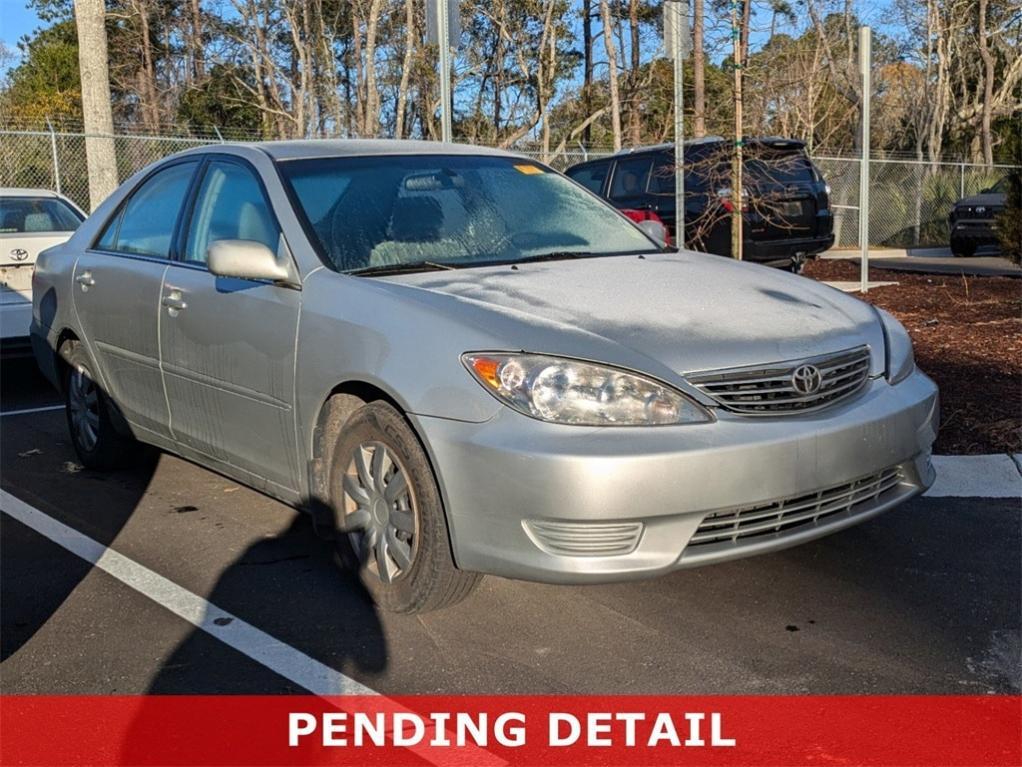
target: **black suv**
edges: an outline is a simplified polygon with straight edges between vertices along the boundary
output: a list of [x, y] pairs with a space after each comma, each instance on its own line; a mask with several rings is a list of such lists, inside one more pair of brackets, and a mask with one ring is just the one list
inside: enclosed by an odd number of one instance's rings
[[[743, 171], [743, 259], [798, 270], [806, 259], [833, 246], [833, 217], [829, 205], [829, 188], [807, 155], [803, 141], [779, 138], [757, 138], [745, 140]], [[616, 155], [576, 164], [565, 171], [568, 176], [638, 220], [654, 212], [676, 242], [674, 144], [624, 150]], [[717, 136], [686, 141], [684, 158], [686, 209], [685, 244], [691, 248], [721, 255], [731, 255], [731, 142]]]
[[983, 190], [980, 194], [960, 199], [952, 207], [949, 217], [951, 251], [954, 256], [963, 257], [974, 256], [979, 250], [1000, 251], [998, 236], [996, 230], [996, 218], [1005, 208], [1010, 177], [1005, 177], [992, 187]]

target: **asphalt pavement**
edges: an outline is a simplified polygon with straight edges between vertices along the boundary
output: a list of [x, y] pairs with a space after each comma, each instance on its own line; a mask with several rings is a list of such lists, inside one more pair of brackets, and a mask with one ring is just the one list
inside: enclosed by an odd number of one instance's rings
[[[1020, 628], [1022, 621], [1022, 510], [1018, 499], [919, 498], [865, 524], [785, 552], [678, 573], [646, 582], [563, 588], [488, 577], [468, 600], [445, 611], [419, 616], [398, 616], [377, 612], [351, 577], [336, 569], [330, 543], [317, 538], [303, 514], [177, 457], [142, 450], [134, 467], [105, 474], [84, 470], [74, 461], [62, 410], [39, 410], [59, 403], [25, 363], [7, 363], [2, 371], [2, 413], [0, 420], [0, 484], [18, 503], [66, 526], [76, 538], [98, 542], [150, 575], [132, 581], [110, 566], [109, 552], [93, 565], [12, 516], [12, 500], [0, 516], [0, 686], [7, 693], [283, 693], [304, 691], [288, 663], [257, 662], [250, 646], [232, 639], [230, 623], [259, 630], [257, 641], [384, 693], [984, 693], [1022, 691]], [[156, 592], [193, 594], [217, 620], [185, 619], [171, 609], [171, 597], [150, 598], [161, 575], [169, 583]]]

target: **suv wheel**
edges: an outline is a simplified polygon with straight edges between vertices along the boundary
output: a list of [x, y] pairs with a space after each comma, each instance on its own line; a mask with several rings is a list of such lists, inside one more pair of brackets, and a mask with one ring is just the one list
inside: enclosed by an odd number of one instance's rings
[[458, 570], [454, 565], [440, 494], [426, 454], [401, 414], [385, 402], [377, 401], [358, 408], [340, 427], [332, 454], [330, 470], [330, 500], [334, 512], [338, 553], [343, 563], [356, 571], [373, 600], [386, 610], [405, 613], [425, 612], [452, 605], [468, 596], [480, 579], [479, 575]]

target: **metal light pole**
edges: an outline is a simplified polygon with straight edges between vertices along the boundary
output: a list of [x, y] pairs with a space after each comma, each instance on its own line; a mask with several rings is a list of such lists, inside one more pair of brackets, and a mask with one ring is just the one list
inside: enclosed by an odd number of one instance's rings
[[447, 6], [447, 0], [437, 0], [437, 15], [439, 31], [439, 50], [441, 114], [442, 142], [452, 142], [452, 136], [450, 62], [450, 41]]
[[439, 60], [441, 139], [445, 142], [452, 142], [452, 119], [451, 58], [451, 38], [460, 38], [460, 21], [459, 0], [427, 0], [427, 40], [439, 47]]
[[861, 150], [859, 204], [860, 276], [860, 291], [865, 294], [868, 290], [869, 221], [870, 143], [871, 58], [871, 30], [869, 26], [862, 26], [859, 31], [859, 62], [862, 86], [861, 117]]
[[673, 61], [674, 119], [674, 157], [676, 218], [675, 223], [675, 244], [682, 250], [685, 246], [684, 132], [683, 62], [691, 48], [688, 7], [688, 0], [670, 0], [663, 3], [664, 13], [664, 34], [665, 52]]

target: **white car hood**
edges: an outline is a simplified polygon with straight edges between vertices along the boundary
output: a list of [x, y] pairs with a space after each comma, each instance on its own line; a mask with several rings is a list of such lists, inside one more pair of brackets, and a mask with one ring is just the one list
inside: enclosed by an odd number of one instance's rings
[[[487, 312], [499, 319], [500, 335], [507, 339], [507, 320], [513, 318], [537, 331], [523, 327], [519, 338], [507, 340], [516, 349], [600, 359], [609, 363], [636, 366], [640, 357], [658, 362], [676, 374], [797, 359], [867, 345], [872, 349], [874, 374], [883, 371], [884, 339], [877, 315], [871, 306], [818, 282], [773, 269], [683, 250], [678, 253], [581, 259], [445, 271], [392, 276], [383, 279], [470, 304], [489, 311], [476, 313], [478, 322], [485, 324]], [[583, 342], [602, 340], [629, 354], [608, 356], [608, 345]]]

